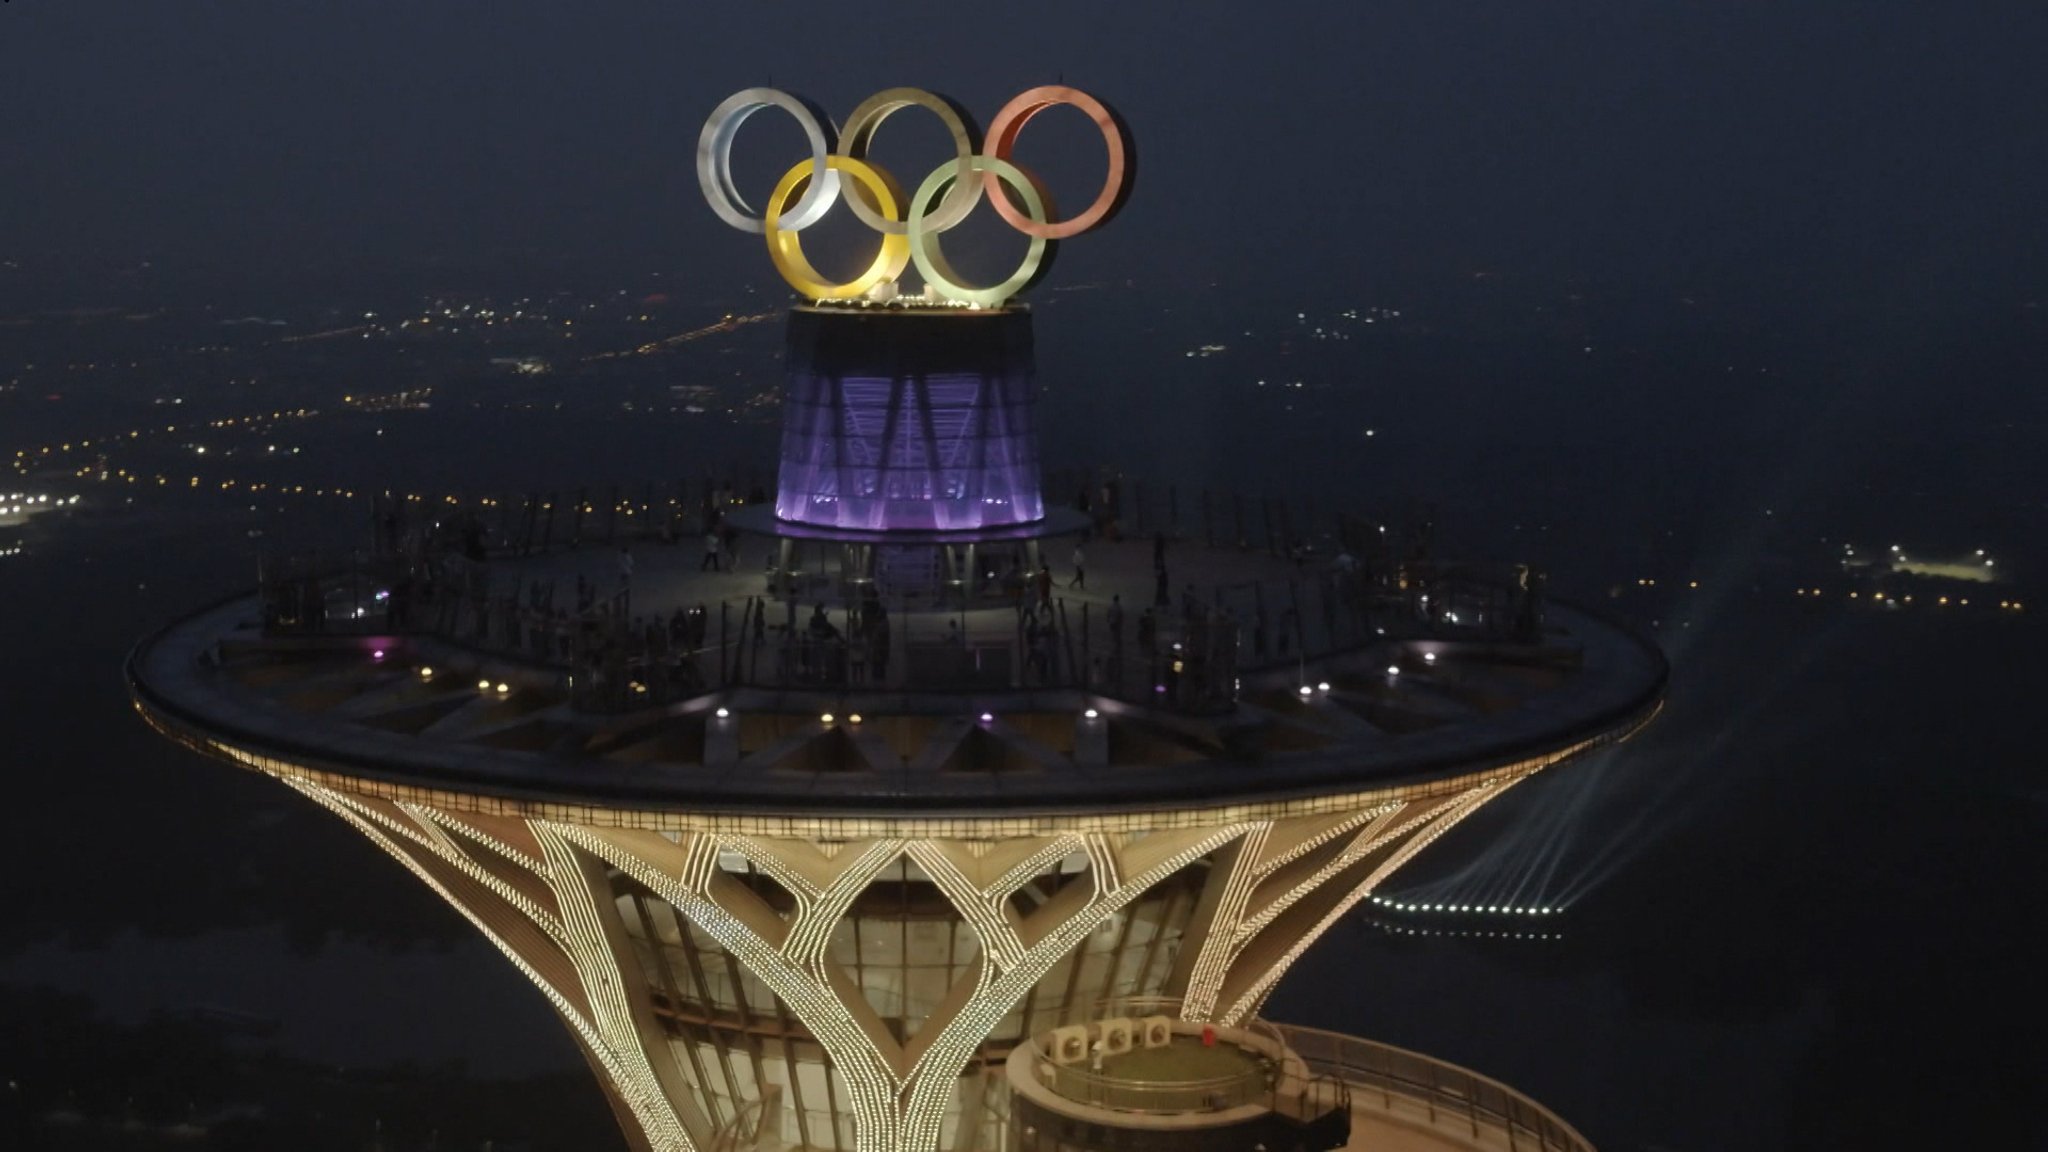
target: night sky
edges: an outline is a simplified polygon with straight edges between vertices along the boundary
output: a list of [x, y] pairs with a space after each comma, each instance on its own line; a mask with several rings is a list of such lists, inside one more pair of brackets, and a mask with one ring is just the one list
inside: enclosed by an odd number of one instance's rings
[[[729, 91], [773, 80], [843, 114], [871, 90], [904, 83], [952, 94], [984, 119], [1018, 89], [1063, 78], [1109, 99], [1134, 125], [1145, 163], [1132, 209], [1115, 229], [1068, 249], [1062, 279], [1190, 277], [1338, 292], [1423, 274], [1487, 271], [1744, 294], [1854, 291], [1894, 305], [1945, 292], [2008, 298], [2042, 293], [2040, 204], [2048, 201], [2048, 109], [2037, 67], [2048, 10], [2028, 2], [1951, 5], [1837, 2], [1212, 4], [1159, 3], [917, 6], [491, 2], [282, 5], [254, 0], [21, 2], [0, 13], [0, 252], [242, 270], [347, 262], [390, 268], [522, 258], [688, 268], [747, 249], [701, 209], [689, 161], [702, 116]], [[1091, 155], [1079, 118], [1027, 138], [1026, 159]], [[1089, 178], [1048, 164], [1058, 189], [1080, 197]]]
[[[480, 1135], [534, 1134], [534, 1148], [611, 1147], [612, 1121], [542, 998], [433, 896], [341, 825], [271, 781], [175, 750], [134, 718], [119, 672], [134, 639], [242, 587], [281, 539], [358, 547], [356, 515], [282, 487], [461, 493], [638, 482], [772, 460], [781, 326], [764, 322], [640, 358], [607, 355], [791, 300], [754, 237], [724, 227], [702, 201], [692, 160], [703, 118], [735, 89], [772, 83], [843, 116], [874, 90], [909, 85], [952, 95], [984, 123], [1020, 89], [1062, 81], [1099, 95], [1130, 123], [1141, 159], [1134, 195], [1111, 225], [1067, 243], [1034, 303], [1047, 465], [1113, 464], [1135, 478], [1311, 497], [1395, 522], [1424, 508], [1449, 544], [1544, 567], [1557, 590], [1651, 633], [1674, 664], [1669, 709], [1642, 737], [1583, 773], [1536, 781], [1422, 858], [1417, 890], [1453, 890], [1465, 867], [1554, 874], [1576, 893], [1567, 942], [1546, 950], [1390, 937], [1360, 920], [1338, 925], [1280, 987], [1271, 1012], [1442, 1055], [1526, 1089], [1612, 1149], [2041, 1146], [2048, 947], [2029, 918], [2048, 872], [2048, 785], [2041, 768], [2048, 516], [2048, 4], [2038, 0], [1587, 0], [853, 5], [534, 0], [8, 0], [0, 5], [0, 462], [29, 450], [23, 484], [85, 494], [78, 512], [0, 534], [0, 774], [11, 783], [0, 831], [0, 1079], [0, 1147], [37, 1147], [53, 1107], [118, 1117], [139, 1086], [191, 1079], [228, 1102], [289, 1096], [194, 1060], [147, 1022], [214, 1004], [280, 1021], [284, 1057], [497, 1086], [538, 1117], [481, 1097], [462, 1107]], [[1878, 609], [1848, 547], [1965, 562], [1994, 552], [2001, 582], [1913, 588], [1980, 597], [1974, 614]], [[1079, 115], [1055, 109], [1017, 149], [1069, 208], [1093, 198], [1101, 151]], [[745, 126], [734, 169], [756, 203], [802, 149], [795, 127], [766, 114]], [[945, 153], [937, 126], [914, 111], [890, 121], [874, 153], [912, 187]], [[1024, 245], [981, 211], [946, 242], [967, 273], [1003, 273]], [[66, 442], [152, 429], [108, 462], [169, 483], [97, 478]], [[284, 407], [326, 414], [259, 433], [198, 430], [199, 421]], [[433, 388], [431, 411], [350, 411], [343, 395]], [[836, 213], [816, 230], [828, 272], [869, 241]], [[469, 306], [546, 310], [545, 329], [476, 329]], [[335, 1147], [361, 1148], [377, 1101], [330, 1128]], [[437, 1085], [411, 1131], [458, 1130]], [[507, 1089], [511, 1074], [558, 1075], [550, 1092]], [[503, 362], [528, 355], [555, 371], [515, 378]], [[139, 1055], [111, 1071], [101, 1049], [135, 1041]], [[678, 385], [720, 396], [679, 412]]]

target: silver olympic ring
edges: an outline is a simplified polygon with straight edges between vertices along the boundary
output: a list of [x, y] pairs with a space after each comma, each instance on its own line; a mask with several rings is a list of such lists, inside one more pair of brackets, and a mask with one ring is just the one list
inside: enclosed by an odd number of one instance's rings
[[[737, 229], [766, 237], [772, 263], [792, 287], [815, 299], [851, 299], [895, 275], [906, 260], [914, 262], [930, 287], [952, 302], [994, 306], [1035, 280], [1050, 253], [1050, 243], [1098, 227], [1114, 213], [1128, 193], [1132, 171], [1130, 143], [1119, 119], [1095, 98], [1064, 85], [1029, 89], [1005, 105], [985, 142], [971, 118], [950, 100], [923, 89], [886, 88], [858, 104], [842, 131], [824, 114], [799, 97], [771, 88], [750, 88], [734, 94], [715, 108], [700, 134], [697, 161], [700, 185], [715, 214]], [[1011, 160], [1017, 134], [1032, 117], [1057, 103], [1080, 109], [1101, 131], [1110, 165], [1103, 189], [1081, 214], [1061, 221], [1036, 177]], [[758, 215], [745, 203], [731, 175], [731, 150], [740, 125], [754, 113], [773, 106], [797, 120], [810, 146], [810, 157], [782, 174], [770, 206]], [[959, 283], [937, 245], [936, 236], [957, 226], [978, 206], [985, 192], [1004, 221], [1033, 241], [1020, 268], [996, 286], [977, 288]], [[891, 114], [915, 106], [937, 115], [952, 141], [954, 156], [934, 169], [906, 200], [895, 177], [866, 158], [874, 137]], [[836, 284], [823, 281], [802, 257], [794, 235], [820, 221], [842, 194], [851, 213], [885, 240], [873, 266], [857, 280]]]
[[758, 234], [765, 230], [763, 217], [751, 213], [731, 176], [731, 147], [740, 125], [756, 112], [773, 106], [787, 112], [805, 132], [811, 148], [812, 180], [797, 205], [782, 218], [784, 227], [799, 230], [816, 222], [828, 212], [839, 192], [838, 174], [827, 167], [827, 157], [834, 152], [836, 133], [828, 117], [802, 100], [779, 90], [764, 87], [746, 89], [728, 98], [714, 110], [700, 134], [697, 155], [698, 174], [705, 197], [716, 214], [733, 228]]

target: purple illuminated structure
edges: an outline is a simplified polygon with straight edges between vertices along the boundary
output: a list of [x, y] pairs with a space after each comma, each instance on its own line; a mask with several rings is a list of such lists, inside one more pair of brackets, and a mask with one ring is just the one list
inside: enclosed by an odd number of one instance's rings
[[1034, 524], [1044, 519], [1036, 429], [1033, 345], [1029, 313], [1020, 309], [910, 308], [798, 308], [790, 316], [787, 343], [787, 390], [775, 517], [786, 523], [860, 533], [969, 533]]

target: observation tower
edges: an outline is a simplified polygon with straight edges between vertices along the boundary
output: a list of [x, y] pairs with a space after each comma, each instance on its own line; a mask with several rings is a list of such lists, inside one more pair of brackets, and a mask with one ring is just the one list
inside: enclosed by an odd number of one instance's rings
[[[1091, 473], [1056, 486], [1088, 497], [1053, 508], [1042, 494], [1030, 312], [1014, 303], [1051, 244], [1107, 220], [1130, 187], [1129, 137], [1105, 106], [1069, 88], [1023, 93], [979, 133], [952, 103], [908, 88], [878, 93], [838, 127], [804, 102], [770, 89], [742, 92], [713, 112], [697, 153], [707, 195], [720, 217], [757, 234], [805, 303], [790, 312], [783, 446], [772, 497], [721, 485], [610, 506], [594, 549], [556, 540], [557, 496], [502, 502], [499, 520], [379, 505], [364, 559], [343, 571], [275, 562], [256, 591], [168, 626], [136, 647], [127, 668], [138, 712], [173, 741], [275, 778], [337, 814], [450, 902], [541, 989], [587, 1056], [633, 1149], [1481, 1148], [1585, 1148], [1571, 1127], [1512, 1089], [1414, 1053], [1259, 1019], [1260, 1007], [1297, 956], [1434, 840], [1519, 781], [1625, 739], [1655, 715], [1665, 684], [1663, 657], [1636, 635], [1542, 596], [1539, 580], [1390, 550], [1378, 524]], [[1064, 103], [1102, 127], [1111, 179], [1085, 211], [1062, 218], [1011, 153], [1031, 116]], [[740, 123], [763, 108], [794, 115], [813, 145], [755, 216], [733, 188], [726, 156]], [[1024, 268], [993, 289], [960, 284], [938, 238], [984, 202], [1032, 239]], [[940, 116], [959, 148], [908, 196], [864, 152], [883, 119], [904, 108]], [[804, 259], [797, 234], [838, 202], [876, 229], [880, 256], [856, 281], [827, 284]], [[1069, 587], [1068, 550], [1085, 537], [1086, 587]], [[914, 262], [925, 288], [910, 298], [896, 284]]]

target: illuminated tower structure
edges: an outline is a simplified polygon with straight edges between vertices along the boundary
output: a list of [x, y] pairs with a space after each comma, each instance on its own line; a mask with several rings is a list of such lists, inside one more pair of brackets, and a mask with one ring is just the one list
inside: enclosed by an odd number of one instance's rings
[[[1307, 1066], [1256, 1014], [1301, 952], [1440, 835], [1520, 781], [1628, 737], [1657, 711], [1666, 669], [1654, 647], [1586, 613], [1434, 568], [1334, 569], [1305, 590], [1291, 557], [1175, 544], [1180, 571], [1292, 599], [1292, 645], [1249, 636], [1250, 601], [1165, 613], [1145, 654], [1103, 628], [1077, 658], [1031, 665], [1010, 602], [976, 599], [972, 547], [1004, 547], [1069, 528], [1039, 494], [1028, 313], [996, 301], [887, 302], [866, 286], [858, 302], [795, 309], [779, 491], [748, 524], [782, 542], [776, 569], [738, 632], [659, 662], [580, 653], [476, 591], [486, 579], [608, 572], [611, 555], [497, 556], [423, 591], [420, 557], [352, 581], [285, 580], [167, 627], [131, 654], [128, 675], [139, 712], [172, 740], [276, 778], [348, 822], [459, 910], [542, 991], [585, 1053], [634, 1149], [799, 1148], [872, 1152], [1101, 1146], [1149, 1106], [1128, 1098], [1102, 1112], [1104, 1086], [1055, 1054], [1064, 1028], [1123, 1013], [1190, 1036], [1206, 1027], [1268, 1046], [1273, 1068]], [[1262, 1071], [1269, 1108], [1172, 1094], [1166, 1147], [1252, 1147], [1248, 1133], [1279, 1123], [1295, 1145], [1318, 1148], [1314, 1092], [1287, 1095]], [[852, 672], [827, 639], [764, 631], [764, 602], [796, 607], [798, 594], [899, 636], [899, 659]], [[1458, 1091], [1478, 1139], [1482, 1106], [1529, 1147], [1583, 1148], [1571, 1129], [1504, 1087], [1469, 1078]], [[961, 586], [930, 597], [879, 588], [873, 553], [922, 548], [964, 558]], [[633, 597], [694, 604], [756, 579], [683, 567], [635, 579]], [[1093, 581], [1150, 589], [1150, 543], [1103, 543]], [[1397, 1099], [1386, 1059], [1315, 1067]], [[836, 572], [790, 559], [818, 543], [840, 558]], [[947, 188], [936, 176], [910, 204], [915, 221]], [[819, 174], [845, 158], [820, 127]], [[750, 92], [740, 104], [803, 108]]]
[[777, 520], [855, 539], [907, 533], [960, 533], [966, 541], [987, 530], [1023, 528], [1044, 522], [1035, 416], [1035, 368], [1029, 312], [1013, 309], [983, 310], [925, 309], [868, 313], [808, 308], [794, 311], [789, 320], [784, 433], [775, 510]]

